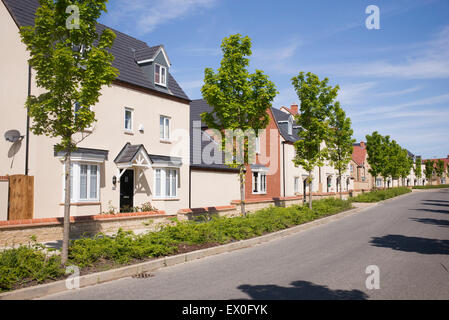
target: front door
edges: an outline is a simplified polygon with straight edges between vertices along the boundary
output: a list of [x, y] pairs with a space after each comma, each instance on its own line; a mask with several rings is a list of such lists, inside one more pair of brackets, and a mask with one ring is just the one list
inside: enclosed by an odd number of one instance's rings
[[134, 171], [130, 169], [127, 169], [123, 174], [120, 179], [120, 211], [125, 210], [131, 209], [133, 206], [134, 183]]

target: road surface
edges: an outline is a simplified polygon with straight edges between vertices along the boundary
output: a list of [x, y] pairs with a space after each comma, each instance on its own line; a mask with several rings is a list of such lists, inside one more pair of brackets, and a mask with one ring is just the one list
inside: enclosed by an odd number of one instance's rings
[[[45, 299], [328, 299], [449, 299], [449, 188], [435, 191], [417, 192], [377, 205], [360, 213], [283, 238], [249, 248], [205, 258], [175, 266], [160, 269], [152, 273], [153, 277], [144, 279], [126, 278], [111, 282], [45, 297]], [[367, 275], [367, 267], [375, 265], [379, 269], [378, 278], [372, 268]], [[371, 287], [378, 280], [379, 289]], [[368, 276], [371, 289], [366, 286]]]

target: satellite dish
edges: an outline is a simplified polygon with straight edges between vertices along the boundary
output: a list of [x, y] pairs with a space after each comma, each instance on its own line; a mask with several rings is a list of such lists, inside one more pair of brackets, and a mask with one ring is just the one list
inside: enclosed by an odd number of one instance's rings
[[18, 141], [19, 140], [20, 140], [25, 136], [21, 136], [19, 131], [17, 130], [8, 130], [4, 135], [4, 136], [7, 142], [8, 141], [14, 143]]

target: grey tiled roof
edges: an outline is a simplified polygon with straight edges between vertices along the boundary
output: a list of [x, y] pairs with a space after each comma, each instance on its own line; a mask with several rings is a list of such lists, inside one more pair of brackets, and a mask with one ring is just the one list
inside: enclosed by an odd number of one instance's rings
[[155, 55], [161, 47], [162, 46], [155, 46], [151, 47], [147, 47], [136, 50], [135, 56], [136, 60], [136, 61], [140, 61], [152, 59], [156, 56]]
[[290, 114], [284, 112], [280, 110], [275, 108], [271, 108], [273, 114], [278, 125], [280, 133], [285, 140], [289, 142], [295, 142], [299, 139], [298, 134], [299, 128], [294, 125], [292, 129], [292, 135], [288, 135], [288, 127], [287, 123], [281, 121], [288, 121]]
[[[98, 23], [97, 29], [100, 34], [105, 28], [109, 28], [116, 34], [116, 38], [110, 52], [116, 57], [112, 65], [119, 70], [120, 74], [117, 79], [124, 82], [144, 88], [160, 92], [167, 94], [167, 93], [153, 84], [134, 59], [134, 55], [133, 48], [139, 55], [146, 56], [150, 56], [160, 46], [150, 47], [144, 42], [118, 31]], [[34, 24], [35, 12], [39, 5], [38, 0], [2, 0], [19, 26], [29, 26]], [[168, 88], [172, 95], [182, 99], [189, 100], [188, 97], [170, 73], [168, 73]]]
[[[108, 155], [109, 151], [107, 150], [84, 148], [78, 147], [75, 151], [71, 152], [71, 156], [74, 157], [88, 157], [97, 158], [101, 160], [108, 160]], [[65, 156], [66, 152], [64, 151], [56, 151], [56, 148], [54, 151], [54, 156], [56, 157], [60, 157]]]
[[149, 154], [148, 153], [143, 144], [131, 145], [128, 141], [125, 145], [114, 160], [115, 163], [130, 163], [136, 155], [136, 154], [142, 150], [148, 157], [152, 163], [162, 163], [160, 162], [169, 163], [175, 165], [182, 165], [182, 159], [179, 157], [174, 157], [161, 155]]
[[148, 154], [145, 148], [142, 144], [136, 145], [132, 145], [128, 142], [122, 149], [114, 160], [115, 163], [127, 163], [131, 162], [138, 152], [139, 152], [142, 148], [147, 155], [149, 155]]
[[[223, 151], [221, 151], [219, 146], [214, 143], [208, 135], [201, 130], [201, 143], [195, 142], [193, 141], [195, 137], [193, 133], [193, 122], [201, 120], [200, 114], [204, 112], [209, 112], [213, 109], [207, 104], [206, 100], [201, 99], [191, 101], [190, 106], [190, 161], [191, 167], [196, 168], [209, 169], [214, 170], [239, 171], [224, 164], [225, 159], [225, 155]], [[217, 164], [218, 163], [207, 164], [201, 156], [203, 151], [207, 146], [212, 147], [211, 152], [211, 158], [218, 153], [221, 153], [222, 162]], [[203, 123], [201, 123], [201, 128], [197, 129], [205, 129], [207, 126]]]

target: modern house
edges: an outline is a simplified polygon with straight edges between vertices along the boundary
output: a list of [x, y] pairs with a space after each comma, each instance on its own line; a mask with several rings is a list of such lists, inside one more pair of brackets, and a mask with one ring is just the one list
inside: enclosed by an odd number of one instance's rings
[[[281, 143], [282, 147], [281, 154], [282, 164], [281, 171], [283, 172], [282, 177], [282, 192], [283, 196], [288, 197], [298, 195], [305, 195], [309, 192], [307, 183], [308, 173], [302, 167], [294, 165], [293, 160], [296, 154], [294, 144], [298, 139], [298, 131], [302, 129], [294, 122], [294, 116], [298, 114], [298, 105], [294, 104], [289, 108], [284, 106], [279, 109], [272, 108], [272, 111], [275, 116], [281, 135], [282, 139]], [[324, 167], [317, 167], [312, 174], [312, 193], [334, 193], [339, 192], [340, 185], [338, 172], [326, 160]], [[342, 175], [342, 191], [348, 191], [353, 189], [353, 182], [350, 176], [348, 168]], [[321, 147], [325, 147], [324, 142]]]
[[[367, 160], [368, 156], [366, 149], [366, 143], [362, 141], [359, 143], [354, 143], [353, 148], [352, 158], [350, 164], [350, 173], [354, 181], [354, 189], [357, 190], [363, 189], [365, 190], [373, 188], [373, 178], [369, 172], [370, 167]], [[376, 178], [376, 187], [383, 187], [383, 182], [381, 178]]]
[[[226, 157], [232, 157], [232, 153], [223, 152], [219, 146], [221, 142], [221, 134], [201, 122], [200, 113], [213, 111], [204, 99], [191, 101], [191, 164], [192, 190], [197, 190], [192, 195], [192, 206], [229, 205], [231, 201], [237, 202], [240, 198], [238, 171], [226, 165]], [[280, 197], [280, 180], [281, 173], [279, 169], [280, 157], [280, 134], [271, 109], [267, 109], [270, 119], [268, 125], [254, 141], [254, 159], [245, 169], [245, 201], [253, 202], [276, 199]]]
[[[112, 210], [124, 210], [150, 202], [152, 206], [170, 213], [176, 213], [178, 209], [189, 207], [190, 117], [189, 106], [190, 100], [170, 73], [171, 62], [163, 45], [150, 46], [139, 40], [113, 29], [117, 36], [110, 52], [116, 57], [113, 65], [121, 73], [111, 86], [102, 88], [100, 100], [92, 109], [98, 121], [90, 128], [76, 138], [85, 137], [72, 157], [72, 216], [97, 214]], [[23, 174], [34, 176], [34, 213], [30, 218], [63, 217], [64, 181], [63, 153], [53, 151], [56, 139], [34, 135], [27, 130], [27, 113], [24, 105], [27, 97], [29, 80], [31, 94], [38, 95], [42, 90], [36, 86], [33, 69], [29, 75], [28, 61], [29, 55], [19, 36], [19, 27], [34, 24], [34, 14], [39, 5], [38, 0], [2, 0], [0, 7], [0, 23], [2, 48], [0, 55], [0, 72], [4, 75], [0, 80], [1, 111], [0, 124], [2, 138], [6, 131], [17, 130], [21, 138], [14, 142], [0, 139], [0, 176]], [[101, 32], [106, 26], [99, 24], [97, 29]]]
[[232, 201], [240, 198], [239, 171], [224, 164], [226, 156], [219, 146], [219, 142], [215, 140], [214, 134], [201, 119], [201, 114], [205, 112], [211, 112], [211, 107], [202, 99], [191, 101], [190, 108], [190, 192], [190, 203], [189, 208], [225, 206], [230, 205]]
[[[444, 162], [444, 172], [442, 176], [441, 177], [437, 176], [436, 172], [434, 170], [434, 173], [431, 179], [431, 182], [429, 181], [432, 185], [449, 184], [449, 174], [448, 170], [449, 162], [449, 155], [445, 158], [439, 158], [427, 159], [423, 160], [423, 164], [426, 161], [431, 161], [434, 163], [434, 167], [435, 169], [439, 160], [440, 160]], [[424, 171], [425, 165], [423, 165], [423, 173]]]

